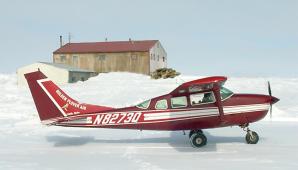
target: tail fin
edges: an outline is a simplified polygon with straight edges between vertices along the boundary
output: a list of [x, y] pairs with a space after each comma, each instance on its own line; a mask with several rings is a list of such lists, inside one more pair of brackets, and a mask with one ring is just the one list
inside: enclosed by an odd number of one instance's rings
[[105, 110], [109, 110], [114, 109], [109, 107], [92, 105], [88, 104], [82, 104], [78, 102], [70, 97], [65, 93], [55, 84], [50, 80], [40, 71], [35, 71], [37, 72], [28, 73], [24, 75], [27, 80], [29, 87], [39, 115], [41, 121], [45, 124], [51, 124], [61, 121], [59, 120], [64, 120], [74, 115], [90, 113], [101, 112]]

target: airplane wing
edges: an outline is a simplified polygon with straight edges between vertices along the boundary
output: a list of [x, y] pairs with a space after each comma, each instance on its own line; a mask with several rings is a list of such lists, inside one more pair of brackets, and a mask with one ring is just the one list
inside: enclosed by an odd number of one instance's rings
[[191, 93], [196, 92], [205, 91], [209, 90], [213, 88], [215, 83], [219, 83], [219, 85], [223, 85], [227, 79], [227, 77], [219, 76], [215, 76], [213, 77], [209, 77], [195, 80], [184, 83], [183, 84], [179, 86], [170, 93], [173, 97], [174, 96], [185, 93]]

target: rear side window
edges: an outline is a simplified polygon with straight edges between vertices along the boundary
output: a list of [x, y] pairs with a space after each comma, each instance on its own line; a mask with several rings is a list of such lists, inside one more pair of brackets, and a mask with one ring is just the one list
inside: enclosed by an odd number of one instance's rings
[[155, 107], [157, 109], [167, 109], [168, 107], [167, 100], [163, 99], [158, 101], [157, 100]]
[[147, 109], [149, 107], [151, 100], [147, 100], [137, 105], [136, 107], [143, 109]]
[[171, 106], [174, 108], [186, 107], [187, 105], [187, 98], [184, 96], [180, 96], [182, 97], [177, 97], [171, 98]]

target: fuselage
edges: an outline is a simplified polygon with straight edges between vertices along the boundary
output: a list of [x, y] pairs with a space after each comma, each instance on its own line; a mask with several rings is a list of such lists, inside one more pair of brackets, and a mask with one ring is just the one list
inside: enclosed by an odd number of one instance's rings
[[[176, 96], [169, 94], [157, 97], [146, 101], [136, 106], [90, 113], [83, 114], [67, 117], [67, 120], [62, 120], [54, 125], [61, 126], [83, 127], [102, 128], [117, 128], [128, 129], [151, 130], [182, 130], [201, 129], [221, 127], [237, 125], [241, 125], [257, 121], [265, 117], [270, 107], [270, 103], [274, 103], [277, 99], [273, 97], [265, 95], [249, 94], [234, 94], [230, 92], [226, 93], [220, 91], [220, 101], [219, 101], [215, 90], [211, 90], [207, 91], [202, 91], [194, 93], [187, 93]], [[205, 100], [206, 96], [210, 98]]]

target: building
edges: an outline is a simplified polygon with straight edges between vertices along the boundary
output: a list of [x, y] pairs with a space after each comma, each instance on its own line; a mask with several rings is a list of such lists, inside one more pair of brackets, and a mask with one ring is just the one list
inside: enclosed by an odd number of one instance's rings
[[83, 69], [90, 70], [94, 71], [98, 73], [107, 72], [131, 72], [144, 74], [148, 75], [154, 71], [159, 68], [163, 68], [167, 67], [167, 56], [166, 52], [158, 40], [152, 40], [136, 41], [131, 40], [127, 41], [96, 42], [78, 43], [68, 43], [60, 47], [60, 48], [53, 52], [53, 62], [56, 63], [66, 64], [75, 67]]
[[53, 63], [41, 62], [37, 62], [17, 69], [17, 77], [18, 85], [21, 86], [25, 86], [27, 85], [27, 81], [25, 79], [24, 74], [28, 73], [29, 72], [37, 71], [39, 69], [49, 78], [54, 82], [58, 84], [74, 83], [75, 82], [80, 81], [84, 81], [93, 76], [95, 76], [98, 74], [94, 72], [87, 70], [77, 68], [62, 64]]

